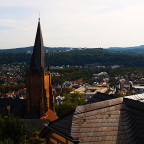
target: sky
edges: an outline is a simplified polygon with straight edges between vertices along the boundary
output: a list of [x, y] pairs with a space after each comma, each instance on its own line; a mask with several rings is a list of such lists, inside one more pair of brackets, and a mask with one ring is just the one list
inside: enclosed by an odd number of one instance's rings
[[50, 47], [82, 47], [93, 48], [124, 47], [136, 46], [144, 44], [144, 17], [143, 19], [144, 11], [144, 0], [0, 0], [0, 49], [26, 47], [33, 46], [35, 38], [39, 15], [40, 12], [41, 26], [43, 37], [44, 45]]

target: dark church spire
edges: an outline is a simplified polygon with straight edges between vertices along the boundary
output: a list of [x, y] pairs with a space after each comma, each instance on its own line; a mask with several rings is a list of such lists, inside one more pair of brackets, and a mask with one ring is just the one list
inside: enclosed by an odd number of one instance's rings
[[35, 73], [39, 73], [45, 69], [45, 57], [44, 50], [43, 41], [41, 29], [40, 22], [40, 18], [39, 18], [37, 30], [35, 41], [33, 52], [31, 59], [30, 66], [30, 72]]

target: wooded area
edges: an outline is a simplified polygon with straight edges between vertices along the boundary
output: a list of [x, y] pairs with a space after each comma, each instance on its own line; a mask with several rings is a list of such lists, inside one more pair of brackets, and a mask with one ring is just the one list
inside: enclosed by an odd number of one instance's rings
[[[58, 66], [65, 65], [81, 65], [97, 63], [103, 65], [107, 66], [116, 64], [127, 67], [137, 67], [135, 66], [143, 67], [144, 65], [144, 54], [136, 54], [132, 55], [123, 53], [115, 52], [104, 49], [87, 49], [85, 50], [75, 50], [67, 52], [64, 52], [46, 53], [46, 61], [47, 65], [55, 66], [58, 65]], [[23, 53], [14, 53], [10, 54], [6, 53], [1, 53], [0, 56], [0, 64], [10, 64], [12, 63], [27, 62], [29, 65], [31, 54]]]

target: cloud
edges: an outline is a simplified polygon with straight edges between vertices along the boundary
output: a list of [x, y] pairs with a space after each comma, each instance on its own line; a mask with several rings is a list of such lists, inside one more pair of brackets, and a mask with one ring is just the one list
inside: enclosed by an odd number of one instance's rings
[[0, 26], [0, 31], [7, 30], [13, 29], [11, 28], [13, 27], [2, 26]]
[[[1, 36], [0, 43], [2, 48], [20, 47], [33, 45], [35, 37], [36, 30], [39, 13], [41, 13], [41, 22], [43, 34], [44, 42], [46, 46], [54, 46], [93, 47], [99, 47], [122, 46], [126, 46], [139, 45], [143, 43], [144, 31], [143, 24], [144, 26], [144, 21], [142, 15], [144, 12], [144, 1], [142, 0], [83, 0], [5, 0], [0, 2], [0, 31], [1, 29], [0, 38]], [[11, 41], [8, 44], [7, 41]], [[6, 29], [11, 28], [13, 29]]]

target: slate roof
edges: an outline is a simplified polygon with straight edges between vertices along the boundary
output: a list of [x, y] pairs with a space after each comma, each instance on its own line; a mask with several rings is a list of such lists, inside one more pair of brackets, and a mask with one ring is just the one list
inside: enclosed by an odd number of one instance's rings
[[26, 106], [27, 102], [26, 104], [26, 99], [16, 99], [4, 98], [0, 98], [0, 112], [3, 116], [8, 115], [8, 107], [10, 108], [10, 112], [15, 116], [20, 118], [24, 118], [24, 117], [26, 113]]
[[[100, 94], [96, 95], [90, 100], [92, 101], [85, 104], [76, 108], [75, 111], [70, 114], [71, 116], [67, 115], [60, 119], [59, 119], [52, 123], [48, 125], [48, 129], [53, 129], [64, 135], [69, 136], [71, 139], [76, 140], [78, 139], [80, 144], [130, 144], [128, 143], [133, 144], [131, 143], [138, 144], [143, 144], [144, 142], [144, 94], [141, 94], [123, 97], [106, 100], [106, 98], [105, 100], [106, 95], [100, 96], [105, 98], [97, 103], [98, 99], [99, 101]], [[70, 117], [73, 119], [69, 121], [68, 120]], [[66, 121], [67, 119], [68, 123], [68, 125], [67, 126]], [[108, 94], [107, 97], [109, 96]]]
[[11, 113], [16, 117], [20, 118], [26, 125], [27, 129], [30, 130], [35, 129], [40, 131], [41, 130], [45, 127], [44, 124], [46, 124], [50, 121], [52, 121], [58, 118], [55, 113], [50, 110], [45, 114], [47, 115], [46, 119], [29, 119], [26, 114], [26, 112], [27, 104], [26, 99], [16, 99], [4, 98], [0, 98], [0, 114], [2, 114], [2, 116], [8, 116], [8, 109], [10, 109], [10, 113]]
[[[67, 137], [72, 138], [71, 135], [71, 131], [72, 121], [75, 110], [72, 111], [72, 112], [68, 114], [61, 118], [60, 118], [53, 122], [48, 125], [49, 128], [50, 126], [50, 128], [55, 130], [60, 133], [66, 136]], [[87, 101], [84, 105], [86, 104], [93, 103], [106, 100], [115, 98], [115, 96], [111, 95], [106, 95], [102, 93], [95, 93], [97, 94], [93, 95], [93, 97]]]
[[93, 98], [91, 98], [85, 103], [84, 104], [84, 105], [93, 103], [103, 101], [112, 99], [117, 98], [116, 96], [112, 95], [105, 94], [103, 93], [97, 92], [96, 94], [91, 97]]
[[25, 119], [26, 117], [26, 99], [15, 99], [5, 98], [1, 98], [0, 101], [0, 114], [4, 115], [2, 116], [7, 116], [8, 114], [8, 108], [10, 108], [10, 113], [14, 115], [16, 117], [20, 118], [20, 120], [21, 120], [25, 123], [28, 130], [32, 130], [35, 129], [40, 131], [41, 130], [44, 128], [44, 124], [47, 124], [48, 122], [53, 120], [57, 118], [57, 117], [50, 109], [47, 114], [48, 114], [47, 119]]
[[89, 104], [82, 106], [78, 106], [76, 110], [75, 111], [73, 118], [71, 132], [71, 136], [75, 139], [79, 138], [79, 143], [87, 144], [88, 143], [94, 143], [92, 144], [103, 143], [119, 144], [123, 143], [126, 144], [131, 143], [140, 144], [144, 143], [144, 103], [142, 102], [144, 99], [144, 94], [140, 94], [142, 95], [138, 95], [128, 96], [124, 98], [118, 98], [101, 102], [90, 104]]
[[44, 50], [43, 41], [41, 29], [40, 22], [40, 21], [39, 19], [37, 30], [35, 41], [33, 52], [31, 59], [30, 66], [30, 72], [35, 73], [40, 73], [41, 71], [45, 69], [46, 64], [45, 63], [45, 57]]
[[21, 119], [21, 121], [23, 121], [26, 126], [28, 131], [35, 130], [41, 131], [45, 126], [45, 124], [46, 124], [50, 121], [47, 119]]
[[54, 130], [55, 130], [59, 133], [60, 133], [65, 136], [71, 138], [69, 139], [73, 138], [71, 136], [71, 130], [72, 122], [74, 111], [72, 111], [72, 112], [67, 115], [66, 115], [63, 117], [58, 119], [51, 123], [49, 123], [48, 127], [49, 127]]

